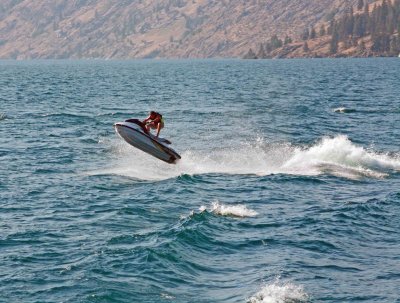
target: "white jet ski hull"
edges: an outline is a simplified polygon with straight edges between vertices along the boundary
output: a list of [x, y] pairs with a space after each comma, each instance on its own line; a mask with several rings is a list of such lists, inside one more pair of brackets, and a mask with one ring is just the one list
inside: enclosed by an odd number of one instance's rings
[[168, 140], [162, 139], [158, 139], [154, 136], [147, 133], [141, 121], [134, 119], [130, 119], [123, 122], [118, 122], [114, 124], [114, 128], [118, 135], [123, 138], [126, 142], [135, 147], [159, 159], [168, 163], [174, 163], [182, 157], [172, 149], [167, 146], [163, 141], [169, 143]]

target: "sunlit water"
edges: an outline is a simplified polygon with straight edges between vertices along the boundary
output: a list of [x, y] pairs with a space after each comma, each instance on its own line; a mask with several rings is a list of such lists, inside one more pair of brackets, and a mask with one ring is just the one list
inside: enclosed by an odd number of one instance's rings
[[[160, 61], [62, 61], [0, 62], [0, 302], [252, 302], [277, 303], [290, 302], [400, 302], [400, 59], [338, 59], [324, 60], [243, 61], [239, 60]], [[149, 110], [161, 111], [166, 121], [162, 134], [173, 142], [172, 147], [183, 156], [176, 165], [166, 164], [130, 146], [114, 133], [113, 123], [129, 118], [144, 118]]]

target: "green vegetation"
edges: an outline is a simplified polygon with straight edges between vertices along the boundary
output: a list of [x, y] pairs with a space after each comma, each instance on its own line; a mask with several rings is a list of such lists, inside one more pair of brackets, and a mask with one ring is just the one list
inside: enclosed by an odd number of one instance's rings
[[[338, 51], [334, 46], [341, 42], [345, 47], [360, 46], [360, 38], [371, 36], [371, 51], [377, 55], [386, 56], [392, 56], [397, 55], [400, 51], [399, 29], [400, 23], [400, 0], [396, 0], [392, 3], [391, 1], [384, 0], [380, 6], [375, 5], [371, 13], [369, 11], [369, 5], [366, 4], [362, 13], [354, 13], [352, 8], [343, 16], [339, 19], [334, 21], [332, 25], [331, 44], [331, 53], [334, 54]], [[358, 1], [360, 6], [362, 1]]]
[[[312, 52], [312, 43], [309, 41], [322, 37], [329, 37], [329, 51], [323, 56], [347, 56], [347, 55], [364, 57], [369, 56], [397, 56], [400, 52], [400, 0], [383, 0], [380, 5], [375, 4], [371, 11], [369, 4], [363, 0], [359, 0], [355, 8], [351, 7], [344, 14], [337, 18], [332, 17], [329, 22], [328, 26], [321, 25], [317, 32], [314, 27], [305, 29], [300, 36], [303, 46], [303, 53], [308, 53]], [[290, 48], [291, 38], [289, 43], [286, 36], [285, 44], [275, 35], [266, 43], [260, 45], [260, 49], [256, 56], [258, 58], [265, 58], [272, 57], [272, 52], [279, 49], [274, 55], [278, 56]]]

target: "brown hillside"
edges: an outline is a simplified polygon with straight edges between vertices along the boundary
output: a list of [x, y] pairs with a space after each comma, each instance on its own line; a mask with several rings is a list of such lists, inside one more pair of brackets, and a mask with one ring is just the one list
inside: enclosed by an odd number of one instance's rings
[[272, 34], [298, 36], [303, 28], [317, 23], [335, 12], [341, 13], [348, 5], [356, 4], [356, 0], [204, 0], [128, 0], [120, 1], [98, 0], [2, 0], [0, 4], [0, 58], [131, 58], [156, 57], [241, 57], [251, 46], [268, 39]]

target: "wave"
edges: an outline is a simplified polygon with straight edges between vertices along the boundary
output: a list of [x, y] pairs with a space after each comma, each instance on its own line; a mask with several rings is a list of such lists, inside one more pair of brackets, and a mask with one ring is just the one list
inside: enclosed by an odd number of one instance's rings
[[253, 217], [259, 214], [255, 211], [247, 208], [246, 205], [239, 205], [241, 204], [233, 205], [227, 205], [221, 204], [217, 201], [212, 203], [211, 208], [207, 209], [207, 207], [205, 206], [201, 206], [199, 210], [202, 212], [204, 211], [208, 211], [218, 215], [225, 216], [231, 216], [244, 218], [245, 217]]
[[333, 109], [333, 112], [338, 113], [358, 113], [362, 115], [365, 114], [377, 114], [375, 113], [383, 114], [396, 113], [400, 111], [398, 109], [390, 108], [380, 109], [382, 108], [360, 108], [356, 109], [354, 108], [350, 108], [342, 106], [343, 107], [338, 107]]
[[357, 111], [354, 109], [352, 109], [344, 107], [337, 107], [339, 108], [336, 108], [332, 111], [336, 112], [341, 113], [352, 113]]
[[164, 180], [185, 175], [224, 174], [256, 175], [263, 176], [274, 174], [284, 174], [308, 176], [314, 176], [323, 174], [352, 179], [369, 178], [383, 178], [394, 172], [400, 171], [400, 155], [392, 155], [375, 152], [356, 145], [346, 135], [339, 135], [332, 138], [323, 138], [318, 142], [308, 147], [294, 146], [288, 143], [272, 144], [259, 139], [252, 143], [242, 143], [236, 147], [198, 151], [189, 150], [182, 153], [182, 159], [175, 165], [166, 164], [134, 148], [122, 141], [110, 140], [99, 141], [100, 144], [104, 144], [111, 153], [115, 161], [110, 168], [103, 169], [92, 172], [89, 174], [106, 174], [119, 175], [149, 181]]
[[7, 115], [5, 113], [1, 113], [0, 111], [0, 121], [3, 120], [7, 119]]
[[247, 302], [250, 303], [283, 303], [292, 302], [290, 303], [299, 302], [305, 302], [309, 301], [309, 296], [304, 292], [303, 287], [288, 282], [284, 283], [279, 281], [277, 278], [273, 283], [265, 285], [259, 292], [250, 298]]
[[400, 171], [400, 158], [397, 156], [390, 156], [386, 154], [381, 154], [371, 151], [365, 149], [352, 143], [347, 136], [341, 135], [332, 138], [323, 138], [320, 142], [315, 145], [305, 149], [296, 149], [293, 155], [281, 168], [293, 174], [308, 175], [328, 174], [348, 178], [356, 179], [360, 177], [370, 177], [381, 178], [387, 176], [390, 171]]

